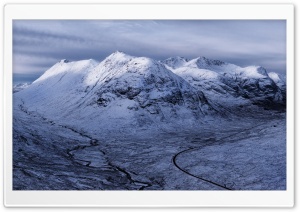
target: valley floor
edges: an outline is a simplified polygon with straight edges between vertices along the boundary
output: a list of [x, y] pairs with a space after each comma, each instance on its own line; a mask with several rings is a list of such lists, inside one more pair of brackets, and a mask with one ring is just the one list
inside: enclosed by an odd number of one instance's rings
[[64, 124], [58, 120], [50, 120], [35, 112], [29, 112], [23, 105], [14, 106], [13, 126], [13, 190], [20, 190], [286, 190], [286, 124], [285, 113], [270, 112], [261, 114], [255, 114], [253, 117], [204, 121], [199, 122], [199, 127], [190, 128], [177, 126], [162, 128], [119, 129], [113, 132], [90, 132]]

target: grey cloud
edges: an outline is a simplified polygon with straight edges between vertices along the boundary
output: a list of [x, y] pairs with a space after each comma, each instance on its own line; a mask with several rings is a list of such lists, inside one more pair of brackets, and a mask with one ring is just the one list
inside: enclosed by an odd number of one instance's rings
[[[183, 56], [191, 59], [200, 56], [204, 56], [214, 59], [219, 59], [239, 65], [243, 66], [252, 65], [261, 65], [278, 72], [284, 73], [286, 64], [286, 47], [285, 22], [280, 20], [268, 21], [231, 21], [227, 20], [205, 21], [182, 20], [174, 21], [113, 20], [90, 20], [86, 21], [76, 20], [72, 21], [64, 20], [57, 20], [23, 21], [14, 21], [13, 34], [13, 53], [19, 56], [14, 61], [14, 72], [30, 72], [30, 70], [38, 71], [51, 66], [52, 62], [57, 61], [64, 58], [72, 60], [77, 60], [93, 58], [99, 61], [103, 59], [114, 51], [119, 50], [135, 56], [146, 56], [161, 60], [173, 56]], [[23, 58], [27, 56], [28, 61], [20, 60], [21, 54]]]

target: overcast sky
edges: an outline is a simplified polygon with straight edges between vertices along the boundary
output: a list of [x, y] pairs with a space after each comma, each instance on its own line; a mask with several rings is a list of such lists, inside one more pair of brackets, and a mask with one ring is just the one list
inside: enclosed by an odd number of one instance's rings
[[186, 21], [138, 21], [134, 20], [124, 21], [110, 21], [96, 20], [92, 21], [64, 20], [41, 20], [37, 21], [25, 20], [14, 20], [13, 25], [13, 73], [35, 74], [44, 72], [61, 59], [78, 60], [91, 58], [100, 61], [115, 51], [118, 50], [134, 56], [145, 56], [160, 60], [175, 56], [182, 56], [190, 59], [202, 56], [212, 59], [216, 59], [242, 66], [255, 65], [261, 65], [269, 71], [274, 71], [285, 74], [286, 68], [286, 22], [273, 20], [267, 21], [223, 21], [200, 21], [196, 20]]

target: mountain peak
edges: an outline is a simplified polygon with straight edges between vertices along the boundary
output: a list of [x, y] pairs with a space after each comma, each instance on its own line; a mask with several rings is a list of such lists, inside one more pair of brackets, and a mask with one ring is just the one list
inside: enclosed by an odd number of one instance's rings
[[61, 58], [60, 63], [69, 63], [70, 61], [66, 59], [62, 59]]
[[115, 52], [109, 55], [104, 61], [109, 61], [116, 62], [120, 61], [118, 62], [123, 62], [131, 59], [134, 58], [134, 57], [127, 54], [123, 52], [119, 51], [115, 51]]
[[226, 64], [225, 62], [218, 60], [209, 59], [203, 56], [196, 58], [196, 62], [198, 66], [211, 66], [215, 65], [216, 66], [220, 66]]
[[162, 61], [162, 63], [163, 63], [174, 69], [182, 66], [186, 64], [189, 61], [186, 58], [178, 56], [174, 56], [176, 57], [171, 57], [167, 59]]
[[174, 56], [176, 57], [171, 57], [165, 60], [166, 61], [182, 61], [186, 62], [189, 60], [185, 58], [180, 56]]
[[113, 52], [110, 56], [131, 56], [122, 51], [116, 50], [118, 51]]

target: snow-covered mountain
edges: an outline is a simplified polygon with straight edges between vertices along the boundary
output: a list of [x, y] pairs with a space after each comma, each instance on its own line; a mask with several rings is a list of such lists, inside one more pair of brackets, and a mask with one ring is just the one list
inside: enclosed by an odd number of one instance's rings
[[15, 94], [15, 100], [21, 99], [29, 110], [36, 111], [48, 118], [80, 122], [84, 123], [89, 122], [94, 122], [91, 126], [98, 126], [105, 123], [112, 122], [119, 122], [141, 126], [149, 123], [162, 122], [172, 122], [180, 120], [186, 120], [197, 119], [216, 112], [208, 102], [202, 92], [197, 90], [185, 80], [171, 71], [167, 69], [163, 63], [144, 57], [135, 57], [127, 55], [121, 52], [115, 52], [99, 63], [93, 60], [86, 60], [74, 62], [70, 62], [66, 60], [62, 60], [49, 69], [39, 78], [30, 85], [27, 89]]
[[180, 57], [170, 58], [163, 61], [158, 61], [144, 57], [134, 57], [121, 52], [115, 52], [99, 63], [94, 60], [86, 60], [71, 62], [67, 60], [61, 60], [48, 70], [28, 87], [14, 95], [15, 100], [19, 105], [23, 104], [29, 110], [38, 112], [47, 118], [69, 122], [80, 123], [84, 125], [88, 122], [93, 126], [107, 126], [107, 123], [122, 123], [137, 126], [163, 122], [169, 123], [186, 121], [190, 122], [194, 119], [201, 119], [213, 114], [231, 114], [251, 108], [256, 109], [254, 105], [262, 106], [266, 109], [285, 107], [285, 82], [275, 73], [267, 73], [263, 67], [252, 66], [243, 68], [236, 65], [227, 63], [217, 60], [212, 60], [202, 57], [190, 60]]
[[163, 61], [168, 69], [169, 69], [186, 80], [197, 89], [203, 92], [211, 105], [215, 105], [216, 110], [240, 107], [244, 107], [245, 105], [254, 104], [262, 106], [266, 109], [279, 108], [285, 108], [285, 82], [276, 73], [272, 72], [268, 74], [266, 70], [262, 67], [258, 66], [241, 67], [236, 65], [216, 60], [208, 59], [204, 57], [200, 57], [178, 64], [178, 57], [174, 57]]

